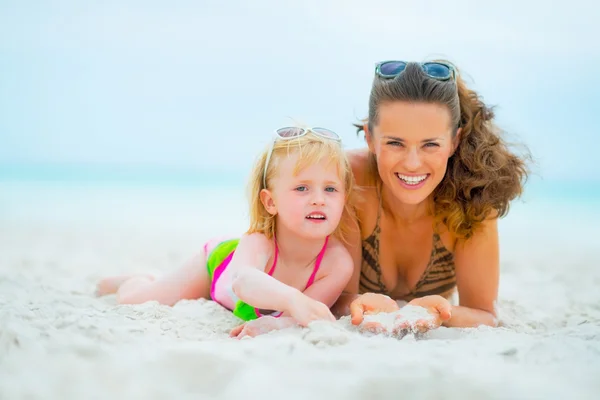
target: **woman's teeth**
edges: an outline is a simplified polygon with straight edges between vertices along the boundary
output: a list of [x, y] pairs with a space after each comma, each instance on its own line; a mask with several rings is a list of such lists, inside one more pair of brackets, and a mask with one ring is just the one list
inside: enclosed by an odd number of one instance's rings
[[416, 185], [426, 179], [428, 175], [413, 176], [409, 176], [397, 173], [396, 176], [400, 179], [404, 181], [406, 183], [410, 185]]

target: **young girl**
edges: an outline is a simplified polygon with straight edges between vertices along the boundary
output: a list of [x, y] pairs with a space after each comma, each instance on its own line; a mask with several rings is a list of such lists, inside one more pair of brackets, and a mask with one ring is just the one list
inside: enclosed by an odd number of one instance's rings
[[225, 240], [211, 240], [203, 246], [203, 251], [178, 270], [158, 279], [146, 274], [111, 277], [98, 282], [97, 295], [116, 293], [120, 304], [137, 304], [153, 300], [170, 306], [183, 299], [211, 298], [245, 321], [253, 321], [235, 328], [231, 334], [236, 337], [251, 336], [294, 324], [305, 326], [315, 320], [335, 320], [330, 310], [347, 284], [353, 272], [353, 262], [341, 240], [353, 220], [346, 202], [353, 186], [351, 170], [341, 145], [341, 139], [335, 132], [322, 128], [308, 129], [291, 127], [278, 129], [271, 145], [259, 158], [250, 177], [250, 229], [240, 238]]

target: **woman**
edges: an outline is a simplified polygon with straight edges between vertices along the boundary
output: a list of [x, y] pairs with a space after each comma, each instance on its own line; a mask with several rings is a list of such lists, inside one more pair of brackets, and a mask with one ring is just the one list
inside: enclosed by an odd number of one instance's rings
[[[351, 313], [353, 325], [363, 323], [363, 314], [398, 311], [397, 300], [406, 300], [411, 304], [424, 306], [432, 315], [433, 322], [419, 324], [422, 331], [442, 325], [453, 327], [496, 326], [495, 302], [497, 297], [499, 276], [499, 256], [497, 219], [507, 214], [509, 202], [521, 194], [527, 174], [524, 159], [512, 153], [501, 138], [493, 120], [494, 114], [461, 79], [456, 68], [446, 61], [422, 63], [395, 61], [378, 63], [370, 97], [368, 118], [358, 131], [364, 130], [368, 149], [351, 152], [350, 157], [357, 187], [362, 188], [354, 204], [361, 228], [350, 241], [348, 247], [353, 254], [355, 269], [352, 280], [332, 310], [339, 316]], [[457, 289], [459, 304], [452, 307], [447, 300]], [[379, 330], [384, 327], [371, 323], [365, 328]]]

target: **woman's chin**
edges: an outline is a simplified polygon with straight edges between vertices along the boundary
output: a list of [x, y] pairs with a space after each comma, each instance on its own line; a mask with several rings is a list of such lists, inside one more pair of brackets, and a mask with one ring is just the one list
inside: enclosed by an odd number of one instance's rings
[[425, 186], [416, 190], [407, 190], [398, 186], [393, 192], [398, 202], [407, 205], [418, 205], [422, 203], [430, 196], [432, 192], [429, 187]]

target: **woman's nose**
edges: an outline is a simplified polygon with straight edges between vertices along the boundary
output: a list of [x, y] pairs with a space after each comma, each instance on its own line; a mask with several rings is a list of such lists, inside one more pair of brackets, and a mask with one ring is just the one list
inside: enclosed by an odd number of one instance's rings
[[413, 148], [408, 149], [408, 152], [405, 161], [405, 166], [408, 170], [413, 171], [414, 171], [418, 170], [421, 166], [421, 162], [420, 155], [417, 149], [413, 147]]

